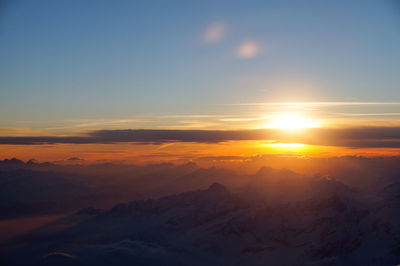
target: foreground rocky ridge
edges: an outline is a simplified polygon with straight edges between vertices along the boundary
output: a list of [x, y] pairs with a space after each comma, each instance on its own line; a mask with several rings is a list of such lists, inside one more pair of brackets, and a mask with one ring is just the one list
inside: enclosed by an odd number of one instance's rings
[[23, 241], [26, 246], [8, 253], [6, 260], [11, 265], [43, 265], [55, 263], [63, 265], [272, 265], [392, 265], [400, 263], [399, 192], [397, 183], [386, 188], [381, 196], [364, 195], [334, 180], [327, 179], [311, 180], [308, 188], [317, 188], [324, 193], [312, 193], [307, 197], [301, 193], [302, 201], [297, 197], [290, 200], [273, 200], [269, 201], [262, 197], [249, 197], [249, 189], [244, 193], [233, 193], [221, 184], [214, 183], [207, 189], [187, 192], [154, 200], [143, 200], [120, 204], [107, 211], [88, 208], [34, 231], [22, 238], [15, 240], [14, 244]]

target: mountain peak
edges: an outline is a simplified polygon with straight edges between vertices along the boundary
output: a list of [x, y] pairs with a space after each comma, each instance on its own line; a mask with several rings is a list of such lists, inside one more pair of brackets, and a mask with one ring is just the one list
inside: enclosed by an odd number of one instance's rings
[[0, 162], [1, 165], [17, 167], [21, 167], [25, 166], [25, 163], [22, 161], [16, 158], [11, 158], [13, 159], [5, 159], [1, 161]]
[[263, 166], [257, 171], [256, 175], [268, 175], [272, 173], [273, 169], [273, 168], [265, 166]]
[[214, 183], [213, 184], [209, 186], [208, 191], [227, 191], [226, 187], [219, 183], [216, 182]]

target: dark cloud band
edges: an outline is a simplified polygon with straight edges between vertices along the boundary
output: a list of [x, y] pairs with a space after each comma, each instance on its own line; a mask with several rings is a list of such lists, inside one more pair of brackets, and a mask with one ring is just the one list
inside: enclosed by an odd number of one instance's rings
[[0, 137], [0, 144], [7, 145], [31, 145], [54, 144], [101, 144], [124, 143], [149, 144], [158, 144], [180, 142], [209, 143], [218, 143], [231, 141], [250, 140], [273, 140], [277, 142], [288, 143], [292, 142], [314, 145], [355, 147], [360, 148], [400, 148], [400, 127], [355, 127], [351, 128], [332, 129], [326, 128], [292, 131], [286, 131], [274, 129], [240, 130], [163, 130], [141, 129], [113, 130], [105, 130], [93, 131], [81, 136], [36, 136]]

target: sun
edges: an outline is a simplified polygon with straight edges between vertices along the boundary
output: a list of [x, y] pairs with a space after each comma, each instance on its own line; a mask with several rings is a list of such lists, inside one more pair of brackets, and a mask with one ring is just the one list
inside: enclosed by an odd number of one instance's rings
[[275, 119], [268, 123], [265, 127], [267, 128], [271, 128], [289, 130], [297, 130], [302, 129], [319, 127], [320, 123], [316, 121], [309, 119], [306, 118], [298, 114], [294, 113], [284, 113], [286, 114], [281, 114], [277, 115]]

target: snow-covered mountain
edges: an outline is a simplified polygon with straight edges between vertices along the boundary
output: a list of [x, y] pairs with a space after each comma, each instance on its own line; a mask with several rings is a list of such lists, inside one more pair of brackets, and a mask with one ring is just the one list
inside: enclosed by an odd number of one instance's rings
[[[214, 183], [206, 189], [187, 192], [154, 200], [143, 200], [120, 204], [107, 211], [88, 208], [38, 229], [23, 237], [9, 242], [9, 249], [4, 261], [10, 265], [395, 265], [400, 263], [400, 235], [398, 186], [387, 187], [384, 195], [366, 195], [356, 191], [335, 180], [329, 179], [318, 179], [307, 182], [308, 197], [269, 201], [267, 197], [249, 196], [250, 187], [246, 193], [233, 193], [220, 183]], [[282, 191], [296, 191], [294, 187], [288, 188], [281, 182]], [[307, 186], [303, 185], [298, 188], [303, 191]], [[319, 191], [311, 194], [313, 189]]]

